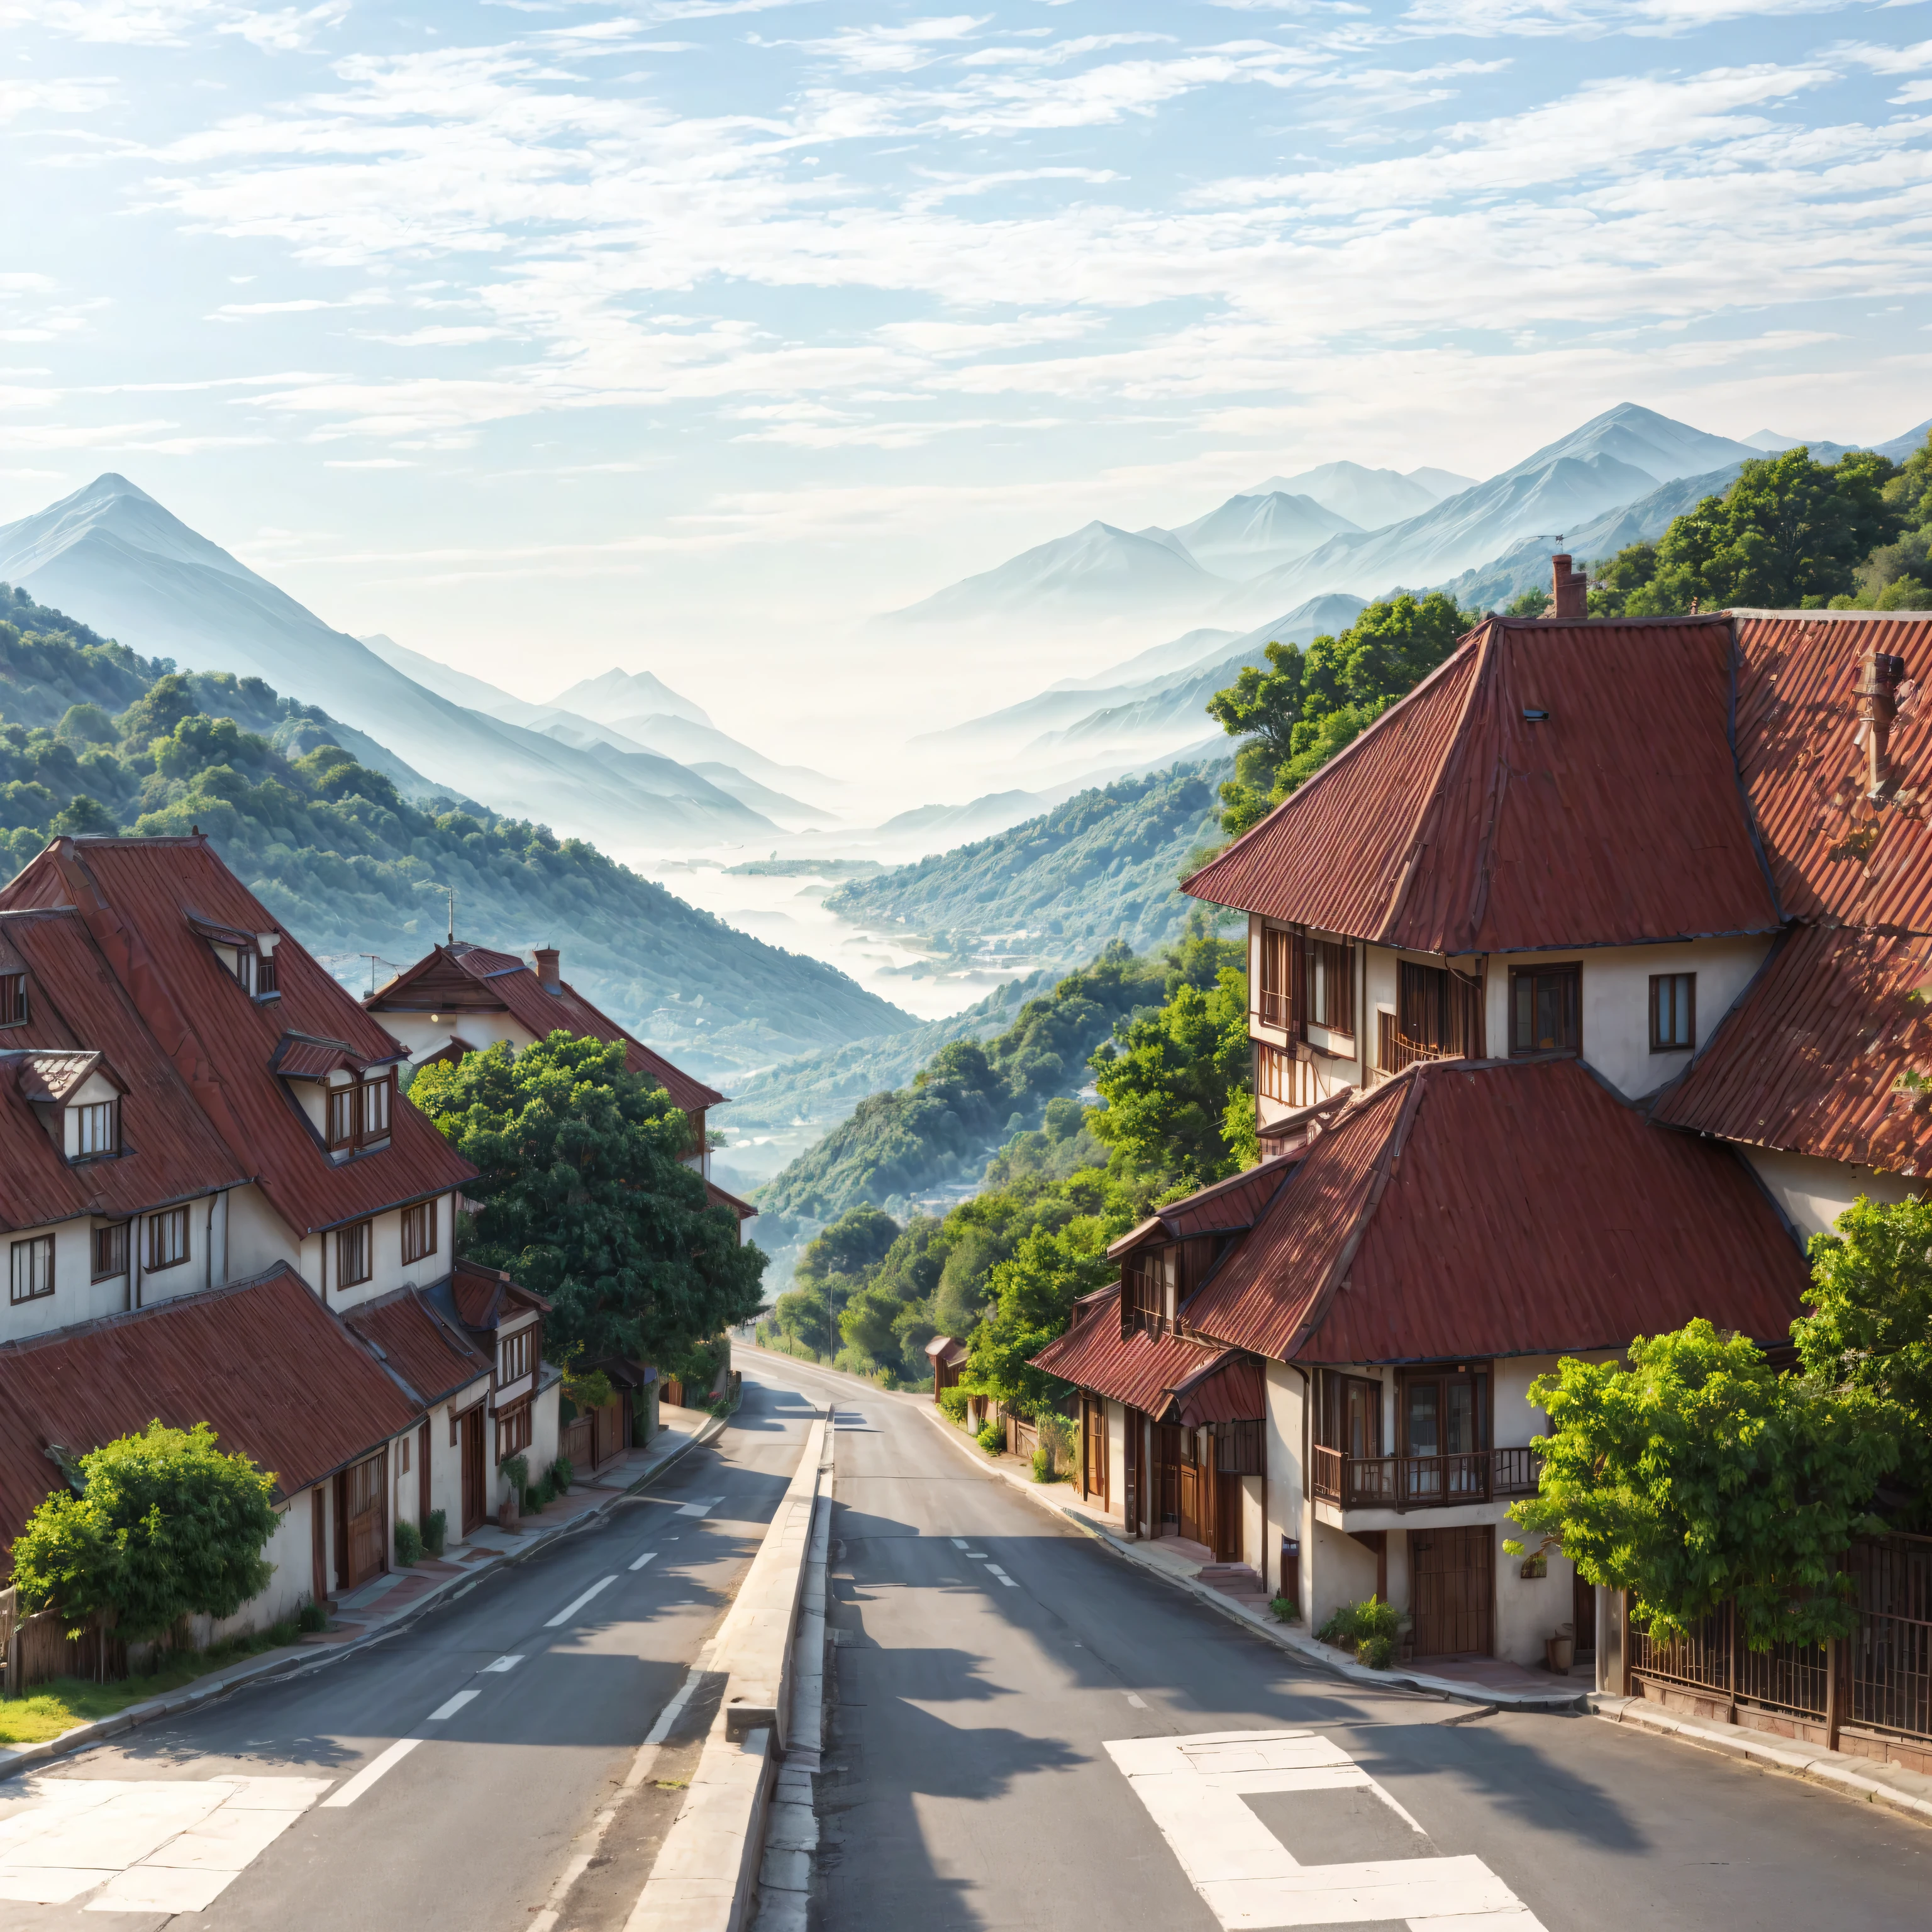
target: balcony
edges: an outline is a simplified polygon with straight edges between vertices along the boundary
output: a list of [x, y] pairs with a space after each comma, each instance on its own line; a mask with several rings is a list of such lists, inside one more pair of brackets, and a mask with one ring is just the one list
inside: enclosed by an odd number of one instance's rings
[[1395, 1015], [1378, 1012], [1377, 1072], [1387, 1076], [1398, 1074], [1417, 1062], [1461, 1057], [1460, 1051], [1411, 1040], [1400, 1032]]
[[1312, 1487], [1315, 1497], [1348, 1508], [1390, 1508], [1397, 1510], [1461, 1505], [1534, 1495], [1538, 1490], [1542, 1460], [1528, 1448], [1504, 1448], [1478, 1452], [1432, 1456], [1396, 1456], [1358, 1460], [1337, 1450], [1317, 1446], [1313, 1450]]

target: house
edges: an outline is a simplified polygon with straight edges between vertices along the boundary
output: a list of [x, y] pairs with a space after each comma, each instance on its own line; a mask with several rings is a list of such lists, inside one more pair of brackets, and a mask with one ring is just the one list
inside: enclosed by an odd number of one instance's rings
[[1038, 1360], [1082, 1390], [1089, 1469], [1127, 1534], [1184, 1534], [1223, 1561], [1234, 1549], [1312, 1619], [1373, 1590], [1409, 1613], [1416, 1654], [1490, 1654], [1531, 1664], [1562, 1622], [1589, 1643], [1598, 1610], [1559, 1552], [1505, 1556], [1508, 1502], [1536, 1486], [1528, 1384], [1564, 1354], [1614, 1358], [1632, 1337], [1702, 1316], [1768, 1343], [1784, 1340], [1808, 1276], [1802, 1246], [1860, 1195], [1897, 1200], [1924, 1186], [1932, 1120], [1908, 1076], [1932, 1068], [1932, 1025], [1921, 1015], [1932, 934], [1932, 840], [1924, 819], [1932, 730], [1907, 667], [1932, 668], [1932, 621], [1908, 616], [1743, 611], [1640, 622], [1583, 618], [1577, 575], [1558, 557], [1556, 618], [1485, 620], [1443, 664], [1258, 825], [1186, 881], [1192, 894], [1246, 914], [1259, 1166], [1161, 1212], [1114, 1246], [1122, 1274]]
[[932, 1366], [934, 1400], [936, 1403], [944, 1389], [957, 1385], [969, 1352], [965, 1345], [950, 1336], [934, 1335], [926, 1345], [924, 1351]]
[[542, 1304], [507, 1283], [489, 1322], [472, 1321], [452, 1248], [457, 1202], [474, 1172], [396, 1089], [404, 1049], [293, 940], [200, 837], [56, 839], [0, 892], [0, 1200], [10, 1291], [0, 1324], [0, 1402], [7, 1407], [0, 1536], [8, 1538], [76, 1456], [156, 1417], [180, 1427], [203, 1420], [278, 1478], [275, 1582], [247, 1618], [352, 1589], [389, 1565], [395, 1526], [442, 1508], [454, 1541], [497, 1510], [505, 1443], [554, 1455], [559, 1375], [542, 1360]]

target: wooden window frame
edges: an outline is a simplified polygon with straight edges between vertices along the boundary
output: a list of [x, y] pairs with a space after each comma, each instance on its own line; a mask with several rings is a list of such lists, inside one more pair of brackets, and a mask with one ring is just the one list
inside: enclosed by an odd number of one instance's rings
[[[1653, 1053], [1694, 1052], [1696, 1040], [1696, 972], [1693, 970], [1650, 975], [1649, 980], [1649, 1051]], [[1663, 1022], [1665, 988], [1675, 986], [1682, 982], [1684, 1016], [1687, 1040], [1664, 1039]], [[1670, 1003], [1674, 1008], [1677, 1003], [1673, 996]]]
[[[1558, 1054], [1580, 1058], [1582, 1052], [1582, 962], [1571, 961], [1532, 967], [1511, 967], [1510, 974], [1508, 1023], [1510, 1056], [1514, 1058]], [[1534, 982], [1545, 979], [1567, 980], [1571, 988], [1570, 1018], [1574, 1025], [1574, 1037], [1558, 1046], [1540, 1046], [1534, 1042], [1534, 1007], [1540, 996]], [[1532, 1010], [1532, 1038], [1529, 1044], [1519, 1042], [1519, 986], [1528, 982]]]
[[1354, 1376], [1341, 1370], [1322, 1370], [1317, 1395], [1316, 1445], [1353, 1456], [1355, 1450], [1348, 1439], [1348, 1420], [1351, 1394], [1359, 1395], [1369, 1423], [1364, 1436], [1373, 1436], [1372, 1448], [1364, 1440], [1365, 1460], [1376, 1460], [1385, 1453], [1387, 1423], [1383, 1382], [1376, 1378]]
[[[149, 1275], [187, 1264], [191, 1258], [191, 1226], [188, 1208], [183, 1207], [151, 1214], [146, 1216], [145, 1234], [146, 1256], [143, 1271]], [[178, 1231], [179, 1252], [169, 1256], [166, 1250], [171, 1244], [164, 1239], [165, 1234], [170, 1230]]]
[[497, 1343], [496, 1386], [507, 1386], [535, 1372], [537, 1358], [536, 1344], [541, 1324], [534, 1322], [506, 1335], [500, 1334]]
[[[119, 1152], [118, 1100], [110, 1100], [74, 1104], [70, 1109], [76, 1115], [76, 1160], [110, 1157]], [[104, 1117], [107, 1131], [103, 1144], [95, 1146], [87, 1145], [88, 1124]]]
[[513, 1408], [496, 1418], [496, 1462], [499, 1466], [507, 1457], [526, 1449], [533, 1438], [533, 1397], [520, 1399]]
[[1262, 1024], [1294, 1034], [1298, 1025], [1304, 942], [1301, 934], [1285, 928], [1264, 926], [1261, 934], [1262, 958], [1256, 1010]]
[[1354, 1002], [1355, 950], [1353, 940], [1310, 940], [1304, 950], [1306, 994], [1305, 1010], [1307, 1022], [1353, 1039], [1355, 1030]]
[[0, 974], [0, 1029], [26, 1024], [29, 1017], [26, 975], [24, 971]]
[[[336, 1284], [338, 1291], [364, 1284], [374, 1277], [373, 1221], [366, 1218], [335, 1229], [337, 1274]], [[358, 1264], [356, 1250], [359, 1248], [360, 1274], [351, 1274], [352, 1266]]]
[[[395, 1097], [393, 1069], [373, 1079], [362, 1079], [325, 1088], [325, 1139], [330, 1153], [352, 1152], [390, 1138], [392, 1132]], [[379, 1132], [369, 1131], [370, 1095], [381, 1092], [382, 1123]]]
[[403, 1263], [407, 1266], [436, 1253], [438, 1245], [438, 1216], [436, 1198], [404, 1208], [401, 1211], [401, 1248]]
[[255, 955], [254, 997], [258, 1000], [280, 998], [280, 992], [275, 956], [272, 952], [258, 952]]
[[1406, 1459], [1417, 1455], [1409, 1441], [1409, 1391], [1414, 1385], [1429, 1382], [1444, 1390], [1451, 1384], [1466, 1381], [1474, 1385], [1478, 1393], [1471, 1409], [1478, 1441], [1468, 1449], [1451, 1451], [1441, 1445], [1447, 1416], [1446, 1404], [1438, 1402], [1437, 1455], [1487, 1455], [1494, 1444], [1493, 1414], [1496, 1378], [1492, 1363], [1484, 1360], [1418, 1366], [1398, 1372], [1396, 1382], [1395, 1453]]
[[[92, 1228], [90, 1238], [91, 1280], [94, 1282], [117, 1279], [130, 1272], [131, 1242], [130, 1223], [124, 1220]], [[110, 1265], [103, 1267], [104, 1255]]]
[[[11, 1243], [10, 1252], [10, 1304], [16, 1305], [50, 1297], [56, 1292], [56, 1238], [50, 1234], [22, 1238]], [[35, 1286], [32, 1283], [39, 1271], [36, 1262], [44, 1258], [44, 1286]], [[27, 1286], [24, 1293], [21, 1288], [23, 1260], [27, 1270]]]

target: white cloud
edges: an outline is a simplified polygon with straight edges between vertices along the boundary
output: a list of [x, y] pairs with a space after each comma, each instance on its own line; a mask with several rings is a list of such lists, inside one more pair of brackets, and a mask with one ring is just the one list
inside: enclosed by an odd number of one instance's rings
[[1402, 26], [1414, 34], [1456, 33], [1483, 38], [1504, 34], [1545, 37], [1594, 37], [1618, 33], [1645, 37], [1676, 36], [1732, 20], [1827, 14], [1870, 4], [1870, 0], [1415, 0], [1402, 17]]

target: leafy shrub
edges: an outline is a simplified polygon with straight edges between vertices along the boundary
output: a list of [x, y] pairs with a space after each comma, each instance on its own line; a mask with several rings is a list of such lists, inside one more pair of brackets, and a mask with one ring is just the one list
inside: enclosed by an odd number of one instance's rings
[[442, 1558], [446, 1544], [447, 1528], [447, 1514], [444, 1510], [437, 1509], [429, 1512], [424, 1520], [421, 1532], [424, 1549], [429, 1556], [436, 1558]]
[[1357, 1644], [1356, 1653], [1358, 1661], [1372, 1669], [1385, 1670], [1390, 1666], [1394, 1656], [1395, 1640], [1392, 1636], [1378, 1635], [1365, 1638]]
[[965, 1418], [969, 1397], [968, 1391], [956, 1383], [940, 1391], [938, 1405], [949, 1420], [956, 1424], [962, 1424]]
[[731, 1414], [736, 1405], [734, 1400], [729, 1394], [722, 1394], [706, 1405], [709, 1413], [715, 1418], [722, 1418]]
[[266, 1634], [270, 1646], [278, 1647], [295, 1642], [301, 1633], [298, 1622], [295, 1619], [280, 1619], [270, 1626]]
[[1317, 1634], [1321, 1641], [1355, 1652], [1361, 1661], [1374, 1662], [1365, 1652], [1372, 1647], [1382, 1660], [1372, 1667], [1386, 1668], [1400, 1629], [1400, 1613], [1392, 1606], [1372, 1597], [1358, 1603], [1340, 1606]]
[[300, 1630], [305, 1633], [318, 1633], [326, 1630], [328, 1621], [327, 1612], [321, 1604], [311, 1599], [302, 1604], [298, 1612], [296, 1621]]
[[1042, 1484], [1059, 1479], [1053, 1468], [1051, 1453], [1045, 1445], [1035, 1448], [1031, 1457], [1032, 1478], [1036, 1483]]
[[547, 1475], [538, 1483], [526, 1490], [524, 1496], [524, 1508], [526, 1514], [538, 1514], [555, 1498], [555, 1492], [549, 1478]]
[[513, 1492], [520, 1498], [529, 1486], [529, 1471], [527, 1459], [520, 1453], [505, 1457], [499, 1464], [500, 1472], [508, 1480]]
[[1298, 1605], [1293, 1598], [1278, 1594], [1270, 1600], [1269, 1608], [1277, 1621], [1285, 1624], [1300, 1620]]
[[146, 1432], [111, 1442], [79, 1459], [87, 1493], [52, 1492], [34, 1510], [11, 1547], [14, 1579], [28, 1604], [54, 1606], [76, 1628], [95, 1612], [113, 1612], [124, 1636], [134, 1640], [164, 1634], [191, 1613], [230, 1617], [266, 1586], [273, 1570], [261, 1555], [278, 1521], [269, 1499], [274, 1480], [244, 1456], [220, 1451], [214, 1432], [204, 1422], [185, 1432], [154, 1421]]
[[1006, 1444], [1006, 1431], [1004, 1422], [997, 1418], [988, 1420], [978, 1432], [976, 1439], [980, 1447], [990, 1456], [998, 1456], [1004, 1452]]
[[574, 1466], [567, 1457], [559, 1456], [551, 1466], [549, 1478], [554, 1490], [559, 1495], [567, 1493], [574, 1479]]
[[423, 1555], [423, 1542], [416, 1526], [400, 1520], [395, 1525], [394, 1535], [396, 1560], [399, 1567], [412, 1567]]

